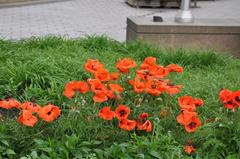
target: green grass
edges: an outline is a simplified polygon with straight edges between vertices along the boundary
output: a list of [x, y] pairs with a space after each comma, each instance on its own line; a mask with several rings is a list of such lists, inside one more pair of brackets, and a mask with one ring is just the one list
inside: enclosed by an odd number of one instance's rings
[[[160, 49], [150, 45], [139, 42], [135, 42], [127, 44], [117, 42], [105, 37], [89, 37], [84, 39], [74, 40], [66, 40], [61, 38], [51, 37], [41, 39], [35, 38], [23, 41], [0, 41], [0, 99], [2, 99], [7, 95], [11, 95], [15, 98], [21, 101], [27, 101], [33, 96], [40, 105], [50, 102], [59, 106], [64, 110], [61, 116], [56, 122], [48, 124], [40, 122], [33, 128], [24, 127], [16, 122], [16, 119], [6, 119], [1, 123], [0, 130], [0, 153], [7, 152], [14, 149], [16, 155], [9, 154], [9, 158], [31, 157], [38, 156], [38, 158], [73, 158], [77, 156], [81, 158], [174, 158], [238, 158], [240, 155], [240, 126], [239, 109], [235, 114], [226, 110], [218, 100], [218, 93], [223, 87], [235, 91], [240, 89], [240, 59], [238, 59], [218, 54], [211, 50], [207, 51], [196, 50], [194, 51], [180, 49], [176, 50], [170, 50]], [[145, 110], [154, 113], [151, 119], [154, 125], [154, 131], [149, 134], [138, 134], [122, 131], [117, 127], [115, 122], [107, 122], [103, 121], [97, 117], [98, 109], [101, 105], [94, 105], [90, 98], [86, 96], [86, 104], [79, 99], [79, 111], [70, 111], [68, 108], [75, 104], [62, 95], [65, 84], [73, 79], [78, 80], [86, 80], [90, 75], [84, 71], [83, 66], [88, 58], [99, 59], [111, 71], [115, 70], [115, 64], [118, 59], [126, 57], [132, 57], [139, 65], [146, 56], [153, 56], [157, 58], [158, 64], [165, 66], [171, 63], [176, 63], [180, 65], [184, 68], [184, 74], [170, 76], [173, 82], [184, 86], [181, 92], [172, 98], [169, 103], [163, 103], [156, 99], [152, 98], [149, 103], [145, 103]], [[207, 119], [219, 118], [217, 122], [203, 125], [195, 134], [187, 134], [182, 127], [178, 125], [175, 118], [179, 113], [179, 107], [177, 104], [177, 98], [183, 95], [190, 95], [204, 99], [204, 105], [198, 111], [203, 123]], [[197, 148], [197, 153], [191, 156], [186, 155], [182, 149], [189, 139], [193, 139], [194, 143]], [[160, 119], [158, 115], [160, 109], [172, 109], [172, 114], [166, 118]], [[131, 96], [125, 103], [133, 105], [135, 96]], [[2, 156], [7, 158], [7, 154]]]

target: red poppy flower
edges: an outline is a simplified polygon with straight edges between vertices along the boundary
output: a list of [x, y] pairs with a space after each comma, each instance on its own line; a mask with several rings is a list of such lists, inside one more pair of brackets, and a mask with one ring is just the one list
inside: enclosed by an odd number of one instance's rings
[[87, 83], [91, 86], [95, 84], [96, 83], [100, 83], [102, 82], [98, 79], [96, 79], [88, 78], [87, 81]]
[[149, 116], [147, 112], [146, 114], [145, 112], [141, 114], [138, 116], [138, 119], [142, 121], [146, 121], [147, 120]]
[[68, 89], [69, 90], [65, 90], [63, 93], [63, 95], [64, 95], [68, 98], [73, 98], [75, 94], [75, 91]]
[[92, 91], [96, 94], [95, 95], [93, 98], [94, 101], [97, 102], [101, 103], [107, 101], [109, 97], [111, 99], [115, 98], [114, 97], [114, 94], [112, 90], [108, 90], [105, 84], [101, 83], [97, 81], [91, 83], [91, 87]]
[[222, 104], [226, 107], [225, 108], [229, 109], [233, 109], [233, 111], [236, 107], [237, 109], [237, 106], [234, 101], [233, 99], [231, 100], [230, 100], [227, 102], [226, 102]]
[[87, 72], [91, 73], [95, 73], [96, 71], [104, 68], [104, 65], [97, 60], [92, 59], [88, 59], [85, 65], [84, 64], [84, 68]]
[[111, 78], [109, 73], [107, 69], [101, 69], [97, 70], [94, 74], [94, 76], [97, 80], [98, 79], [102, 82], [106, 82], [110, 80]]
[[199, 118], [195, 117], [193, 117], [189, 124], [183, 125], [185, 126], [185, 130], [190, 133], [193, 132], [194, 132], [199, 128], [197, 127], [201, 126], [201, 120]]
[[20, 107], [21, 109], [25, 110], [29, 110], [29, 111], [37, 113], [41, 108], [42, 107], [36, 104], [37, 103], [29, 102], [25, 102], [21, 104]]
[[111, 80], [119, 80], [119, 73], [118, 72], [114, 72], [110, 74]]
[[191, 145], [186, 145], [184, 146], [184, 150], [187, 154], [191, 154], [195, 152], [197, 150]]
[[143, 62], [140, 66], [141, 69], [149, 69], [151, 67], [156, 65], [156, 58], [154, 57], [149, 57], [145, 58]]
[[166, 92], [170, 94], [171, 95], [172, 95], [176, 94], [180, 92], [182, 87], [184, 86], [180, 85], [177, 85], [179, 86], [166, 86]]
[[39, 117], [42, 118], [43, 121], [50, 122], [54, 120], [59, 117], [59, 116], [61, 112], [61, 110], [59, 109], [60, 108], [54, 105], [49, 104], [41, 108], [38, 112]]
[[142, 122], [137, 122], [137, 126], [138, 130], [145, 130], [147, 132], [151, 132], [152, 130], [152, 123], [148, 120], [144, 121], [146, 122], [140, 123]]
[[225, 89], [223, 89], [222, 91], [221, 89], [219, 96], [220, 100], [224, 103], [226, 103], [230, 100], [232, 100], [233, 94], [233, 92], [229, 90]]
[[236, 102], [235, 104], [234, 96], [234, 92], [231, 91], [226, 89], [224, 89], [220, 91], [219, 97], [222, 102], [223, 102], [224, 106], [228, 109], [235, 109], [237, 106]]
[[71, 98], [73, 97], [76, 91], [78, 91], [82, 93], [82, 94], [86, 94], [84, 93], [88, 92], [89, 88], [86, 82], [80, 81], [79, 82], [74, 80], [66, 84], [65, 88], [64, 93], [63, 93], [66, 97]]
[[91, 87], [92, 92], [97, 93], [102, 92], [106, 94], [109, 90], [107, 89], [106, 85], [98, 81], [94, 81], [96, 82], [92, 82]]
[[115, 116], [115, 112], [110, 110], [110, 106], [106, 106], [106, 107], [101, 108], [98, 115], [99, 115], [99, 117], [105, 120], [112, 120]]
[[117, 119], [120, 120], [127, 119], [129, 114], [130, 114], [130, 108], [124, 105], [120, 105], [116, 108], [115, 112]]
[[149, 75], [156, 78], [162, 78], [166, 77], [169, 73], [168, 69], [165, 68], [161, 66], [154, 66], [156, 67], [152, 67], [151, 66]]
[[184, 111], [180, 114], [177, 116], [177, 120], [179, 124], [183, 125], [187, 125], [191, 123], [192, 119], [193, 118], [197, 116], [197, 113], [196, 112], [192, 112], [185, 110], [187, 111]]
[[21, 104], [20, 102], [12, 98], [10, 98], [6, 100], [0, 100], [0, 108], [8, 109], [15, 108], [19, 108]]
[[18, 119], [18, 122], [24, 125], [32, 127], [37, 123], [38, 119], [34, 116], [33, 116], [31, 111], [29, 110], [23, 110], [22, 113]]
[[240, 106], [240, 90], [233, 93], [233, 98], [235, 105]]
[[183, 68], [176, 64], [171, 64], [167, 66], [167, 68], [169, 71], [170, 72], [176, 72], [180, 73], [183, 72]]
[[115, 98], [114, 93], [112, 90], [108, 90], [106, 94], [107, 95], [109, 99], [111, 99]]
[[156, 58], [154, 57], [148, 56], [150, 57], [146, 57], [143, 62], [144, 63], [145, 63], [152, 66], [156, 64]]
[[146, 86], [145, 91], [153, 96], [157, 96], [164, 92], [166, 89], [164, 88], [166, 87], [161, 84], [163, 83], [153, 80], [149, 80], [146, 82]]
[[123, 91], [123, 87], [117, 84], [112, 84], [110, 82], [109, 86], [110, 88], [113, 92], [122, 93]]
[[103, 102], [107, 101], [108, 99], [107, 95], [103, 92], [99, 92], [95, 93], [95, 95], [93, 97], [94, 102], [102, 103]]
[[121, 73], [125, 73], [124, 74], [129, 72], [129, 69], [136, 67], [136, 65], [135, 61], [130, 58], [125, 58], [117, 62], [116, 67]]
[[204, 104], [202, 100], [200, 98], [196, 98], [195, 97], [194, 102], [196, 105], [197, 106], [202, 106]]
[[124, 130], [129, 131], [130, 131], [134, 129], [136, 125], [136, 121], [134, 120], [123, 119], [119, 121], [119, 127]]
[[142, 93], [144, 91], [145, 87], [145, 86], [144, 82], [142, 82], [137, 78], [136, 77], [134, 81], [132, 80], [127, 81], [129, 82], [129, 84], [133, 86], [135, 92], [138, 93]]
[[5, 100], [0, 100], [0, 108], [9, 109], [9, 106], [7, 101]]
[[145, 70], [141, 69], [142, 70], [137, 70], [136, 73], [136, 78], [143, 79], [141, 80], [146, 81], [149, 77], [149, 70]]
[[190, 96], [183, 96], [179, 98], [178, 101], [179, 104], [182, 109], [182, 110], [195, 111], [196, 109], [195, 103], [194, 99]]

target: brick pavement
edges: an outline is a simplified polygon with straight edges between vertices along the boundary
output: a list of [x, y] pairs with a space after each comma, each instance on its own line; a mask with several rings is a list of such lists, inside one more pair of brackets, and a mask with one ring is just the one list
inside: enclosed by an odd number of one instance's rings
[[[32, 36], [36, 36], [39, 37], [51, 34], [72, 38], [80, 37], [88, 35], [106, 35], [112, 38], [120, 41], [124, 41], [126, 37], [126, 18], [130, 16], [145, 16], [160, 15], [164, 18], [169, 17], [173, 18], [175, 16], [177, 9], [141, 9], [133, 8], [125, 4], [125, 0], [67, 0], [58, 2], [42, 4], [13, 7], [4, 8], [0, 8], [0, 39], [15, 39], [28, 38]], [[215, 0], [217, 1], [199, 2], [200, 8], [196, 8], [192, 9], [195, 16], [199, 17], [218, 18], [240, 18], [240, 10], [238, 9], [240, 5], [240, 0]]]

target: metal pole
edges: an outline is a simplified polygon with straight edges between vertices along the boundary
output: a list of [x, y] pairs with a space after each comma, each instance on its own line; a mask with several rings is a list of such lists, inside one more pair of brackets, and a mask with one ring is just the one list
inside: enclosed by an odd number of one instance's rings
[[190, 23], [194, 22], [194, 18], [189, 8], [190, 8], [190, 0], [182, 0], [181, 3], [181, 8], [180, 10], [175, 17], [175, 22], [182, 23]]

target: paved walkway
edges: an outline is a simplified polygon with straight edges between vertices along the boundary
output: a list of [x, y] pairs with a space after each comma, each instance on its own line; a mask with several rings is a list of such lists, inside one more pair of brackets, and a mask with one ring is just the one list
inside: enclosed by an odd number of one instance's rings
[[[34, 5], [23, 6], [4, 8], [0, 8], [0, 39], [16, 39], [27, 38], [33, 36], [44, 36], [50, 34], [58, 35], [73, 38], [89, 35], [101, 35], [103, 34], [120, 41], [124, 41], [126, 37], [126, 18], [130, 16], [145, 16], [160, 15], [164, 18], [174, 17], [176, 13], [177, 9], [141, 9], [133, 8], [125, 4], [125, 0], [67, 0], [58, 2]], [[217, 0], [215, 1], [209, 1], [199, 2], [200, 8], [191, 9], [196, 17], [213, 18], [240, 18], [240, 0]]]

